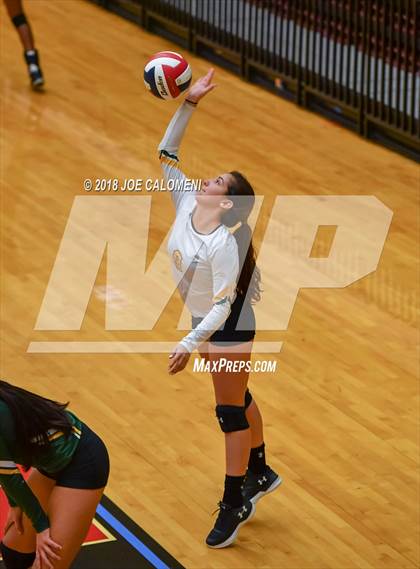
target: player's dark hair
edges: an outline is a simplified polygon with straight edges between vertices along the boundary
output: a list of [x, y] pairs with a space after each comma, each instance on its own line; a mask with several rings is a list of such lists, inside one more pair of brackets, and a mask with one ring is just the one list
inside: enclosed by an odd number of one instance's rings
[[32, 464], [34, 459], [41, 454], [49, 443], [47, 431], [51, 429], [62, 431], [67, 437], [71, 432], [72, 424], [65, 410], [69, 403], [59, 403], [35, 394], [0, 379], [0, 397], [10, 410], [13, 418], [17, 444], [22, 451], [24, 458], [24, 468], [28, 469]]
[[240, 267], [242, 267], [236, 288], [239, 295], [246, 296], [248, 291], [250, 302], [254, 304], [261, 299], [261, 274], [259, 269], [256, 265], [256, 258], [252, 240], [252, 232], [247, 222], [255, 201], [255, 196], [253, 188], [246, 178], [240, 173], [233, 170], [230, 174], [232, 180], [228, 185], [228, 195], [234, 206], [222, 215], [222, 223], [228, 227], [233, 227], [240, 222], [242, 223], [233, 233], [238, 245]]

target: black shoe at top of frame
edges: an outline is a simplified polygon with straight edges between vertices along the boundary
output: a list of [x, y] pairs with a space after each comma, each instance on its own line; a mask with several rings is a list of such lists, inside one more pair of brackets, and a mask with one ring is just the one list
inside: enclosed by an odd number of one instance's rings
[[249, 470], [247, 471], [244, 483], [242, 489], [242, 494], [245, 500], [249, 500], [254, 504], [262, 497], [276, 489], [282, 482], [282, 478], [268, 466], [267, 466], [265, 471], [260, 474], [255, 474]]
[[237, 536], [240, 526], [241, 526], [252, 518], [255, 512], [255, 506], [249, 501], [245, 499], [243, 506], [236, 508], [222, 502], [219, 502], [219, 513], [214, 527], [209, 534], [206, 540], [207, 545], [212, 548], [223, 548], [233, 543]]
[[38, 90], [42, 88], [45, 82], [39, 61], [39, 55], [37, 50], [24, 51], [24, 57], [28, 68], [28, 72], [30, 77], [31, 85], [34, 90]]

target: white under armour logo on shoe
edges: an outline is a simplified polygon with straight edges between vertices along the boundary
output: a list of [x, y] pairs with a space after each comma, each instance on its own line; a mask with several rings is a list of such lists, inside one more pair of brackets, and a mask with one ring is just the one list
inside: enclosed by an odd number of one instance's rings
[[238, 511], [238, 518], [239, 516], [242, 520], [244, 513], [248, 512], [247, 511], [247, 509], [244, 505], [242, 509], [239, 513]]
[[260, 479], [258, 479], [258, 483], [261, 485], [263, 485], [264, 482], [267, 482], [267, 478], [264, 476]]
[[219, 419], [220, 424], [221, 423], [223, 423], [223, 419], [221, 416]]

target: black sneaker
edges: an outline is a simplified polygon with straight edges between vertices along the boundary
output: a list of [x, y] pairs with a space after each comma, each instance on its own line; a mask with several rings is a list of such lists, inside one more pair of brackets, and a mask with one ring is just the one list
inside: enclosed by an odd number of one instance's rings
[[24, 57], [27, 64], [32, 87], [35, 91], [41, 89], [44, 84], [44, 79], [42, 71], [40, 67], [39, 59], [39, 55], [37, 50], [30, 50], [24, 52]]
[[245, 500], [249, 500], [254, 504], [262, 497], [276, 489], [282, 482], [282, 478], [268, 466], [263, 474], [255, 474], [248, 470], [247, 471], [244, 483], [242, 489], [242, 494]]
[[209, 534], [206, 540], [206, 544], [212, 548], [223, 548], [233, 543], [237, 536], [238, 531], [241, 526], [252, 518], [255, 512], [255, 505], [248, 500], [246, 500], [243, 506], [236, 508], [222, 502], [219, 502], [219, 514], [214, 527]]

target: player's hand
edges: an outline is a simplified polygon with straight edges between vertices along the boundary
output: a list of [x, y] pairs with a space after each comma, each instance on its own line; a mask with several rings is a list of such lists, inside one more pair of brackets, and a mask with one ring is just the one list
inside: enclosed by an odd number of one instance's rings
[[51, 539], [49, 527], [42, 532], [36, 534], [36, 557], [32, 569], [54, 569], [54, 562], [59, 560], [60, 558], [58, 554], [62, 547]]
[[11, 507], [5, 524], [4, 531], [4, 536], [14, 524], [18, 534], [23, 534], [24, 532], [22, 520], [22, 512], [21, 508], [17, 507]]
[[178, 344], [170, 355], [169, 357], [170, 361], [169, 360], [168, 370], [169, 374], [174, 374], [184, 369], [188, 362], [191, 354], [182, 344]]
[[192, 102], [196, 103], [203, 97], [208, 93], [213, 90], [217, 85], [212, 82], [214, 74], [214, 70], [215, 69], [211, 68], [206, 75], [198, 79], [190, 88], [187, 93], [186, 98]]

